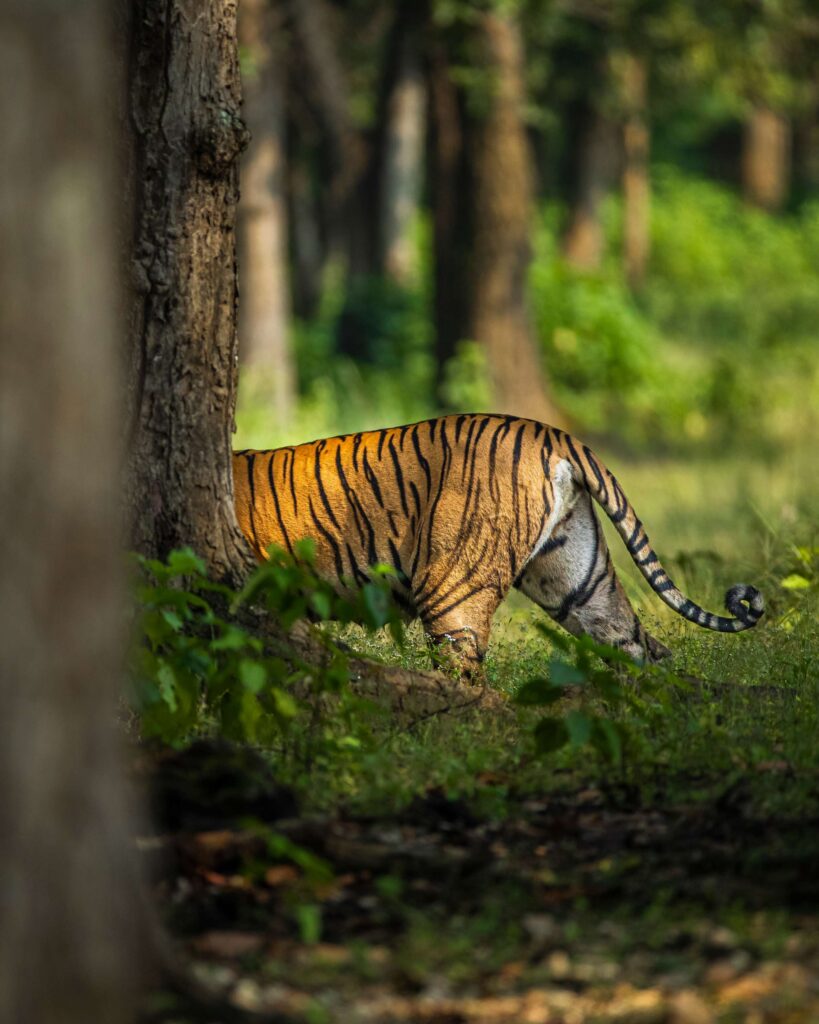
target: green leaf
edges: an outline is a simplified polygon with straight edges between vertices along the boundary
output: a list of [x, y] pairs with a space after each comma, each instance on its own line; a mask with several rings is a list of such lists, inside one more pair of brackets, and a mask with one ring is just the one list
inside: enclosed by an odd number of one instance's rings
[[176, 681], [174, 672], [171, 666], [166, 662], [162, 662], [157, 671], [157, 679], [159, 692], [164, 702], [172, 712], [176, 712], [178, 705], [176, 697]]
[[555, 702], [565, 695], [565, 690], [559, 686], [555, 685], [550, 679], [543, 677], [536, 677], [524, 683], [517, 692], [514, 698], [515, 703], [526, 706], [548, 705]]
[[173, 575], [185, 576], [186, 575], [193, 575], [206, 576], [206, 568], [204, 562], [189, 548], [183, 548], [171, 552], [167, 561], [167, 566]]
[[583, 746], [589, 741], [591, 735], [593, 722], [588, 716], [576, 710], [572, 710], [567, 715], [565, 721], [571, 744], [575, 748]]
[[565, 723], [558, 719], [550, 717], [544, 717], [535, 725], [534, 736], [538, 753], [545, 754], [553, 752], [564, 746], [569, 740], [569, 734]]
[[604, 756], [616, 763], [620, 763], [622, 756], [622, 741], [620, 732], [615, 724], [611, 720], [604, 718], [599, 718], [594, 721], [593, 725], [591, 741], [594, 747]]
[[294, 698], [288, 693], [276, 687], [272, 692], [273, 699], [277, 713], [283, 717], [290, 719], [295, 718], [298, 712], [298, 705]]
[[295, 915], [302, 942], [308, 945], [316, 944], [321, 937], [322, 923], [321, 909], [317, 904], [301, 903], [295, 907]]
[[304, 538], [294, 543], [294, 553], [297, 560], [302, 561], [312, 566], [315, 562], [316, 548], [315, 541], [311, 538]]
[[367, 583], [362, 589], [364, 604], [367, 615], [368, 624], [375, 628], [379, 628], [388, 622], [390, 608], [390, 600], [388, 592], [382, 587]]
[[163, 609], [161, 613], [163, 620], [176, 632], [181, 631], [184, 625], [183, 621], [177, 613], [169, 609]]
[[225, 625], [220, 636], [211, 641], [210, 646], [211, 650], [221, 651], [224, 650], [237, 650], [243, 648], [248, 644], [249, 636], [244, 630], [232, 625]]
[[811, 586], [810, 581], [800, 574], [791, 574], [780, 581], [780, 586], [791, 591], [807, 589]]
[[239, 663], [239, 678], [244, 688], [252, 694], [258, 694], [264, 687], [267, 681], [267, 672], [263, 663], [247, 658], [242, 658]]
[[560, 686], [565, 686], [583, 684], [587, 682], [587, 674], [575, 666], [558, 659], [552, 659], [549, 663], [550, 678], [553, 684]]
[[316, 591], [310, 595], [310, 604], [321, 620], [327, 620], [331, 618], [332, 610], [331, 602], [328, 594], [320, 591]]

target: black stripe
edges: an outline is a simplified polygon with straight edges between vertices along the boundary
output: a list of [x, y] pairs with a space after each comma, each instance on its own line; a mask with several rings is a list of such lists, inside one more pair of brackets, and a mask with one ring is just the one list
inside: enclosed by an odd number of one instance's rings
[[268, 466], [268, 479], [271, 492], [273, 497], [278, 523], [283, 535], [288, 552], [292, 555], [293, 550], [288, 533], [283, 521], [278, 494], [275, 485], [273, 477], [273, 455], [276, 453], [271, 453], [271, 457]]
[[384, 508], [384, 503], [382, 497], [381, 490], [376, 476], [369, 463], [366, 447], [363, 454], [363, 464], [365, 477], [372, 490], [375, 497], [380, 507]]
[[608, 490], [605, 483], [599, 466], [596, 460], [587, 446], [582, 446], [590, 467], [598, 483], [599, 489], [602, 494], [603, 505], [608, 506], [609, 502]]
[[254, 476], [253, 469], [256, 457], [255, 453], [247, 456], [248, 481], [250, 493], [250, 524], [253, 536], [255, 546], [259, 551], [261, 548], [258, 539], [255, 521], [255, 495]]
[[333, 525], [340, 531], [340, 527], [331, 507], [321, 477], [321, 455], [326, 446], [326, 441], [322, 440], [316, 444], [314, 466], [314, 473], [320, 496], [324, 507]]
[[409, 511], [407, 503], [403, 477], [403, 473], [401, 469], [397, 453], [393, 443], [393, 438], [390, 438], [388, 446], [392, 459], [401, 501], [401, 505], [405, 516], [409, 516]]
[[424, 456], [421, 451], [418, 436], [418, 429], [416, 426], [412, 433], [412, 441], [416, 456], [424, 471], [427, 485], [427, 497], [428, 499], [431, 491], [431, 474], [429, 462]]
[[566, 544], [568, 537], [565, 535], [557, 537], [552, 537], [548, 538], [542, 547], [537, 551], [536, 555], [546, 555]]
[[336, 450], [336, 467], [345, 497], [352, 510], [355, 524], [362, 547], [365, 543], [365, 537], [363, 528], [359, 520], [359, 512], [357, 499], [353, 490], [348, 483], [345, 472], [343, 468], [341, 456], [341, 446], [339, 445]]
[[343, 568], [343, 561], [341, 549], [337, 541], [322, 524], [316, 515], [311, 496], [308, 500], [309, 511], [312, 519], [318, 530], [328, 543], [333, 553], [336, 569], [336, 576], [340, 581], [344, 575]]
[[296, 459], [296, 450], [293, 449], [288, 469], [289, 473], [289, 483], [291, 496], [293, 504], [294, 515], [298, 516], [298, 501], [296, 492], [294, 472], [294, 467]]
[[396, 547], [391, 538], [388, 538], [388, 543], [393, 567], [397, 570], [399, 577], [402, 581], [406, 581], [407, 578], [402, 566], [400, 555]]
[[464, 595], [434, 614], [430, 615], [427, 613], [424, 617], [425, 621], [431, 623], [438, 620], [467, 601], [473, 596], [486, 588], [484, 584], [480, 583]]

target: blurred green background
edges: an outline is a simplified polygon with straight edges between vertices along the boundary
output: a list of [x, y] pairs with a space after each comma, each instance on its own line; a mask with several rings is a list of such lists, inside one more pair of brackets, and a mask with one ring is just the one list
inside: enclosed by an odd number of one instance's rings
[[253, 144], [247, 154], [241, 207], [242, 375], [237, 446], [270, 446], [461, 410], [530, 411], [531, 399], [492, 373], [499, 345], [486, 336], [496, 329], [513, 341], [516, 325], [492, 324], [476, 306], [514, 258], [526, 286], [504, 285], [493, 296], [518, 307], [541, 369], [549, 411], [581, 436], [635, 453], [753, 450], [766, 455], [816, 436], [819, 399], [819, 17], [807, 0], [731, 0], [715, 5], [689, 0], [560, 0], [307, 3], [257, 19], [250, 4], [243, 16], [243, 70]]

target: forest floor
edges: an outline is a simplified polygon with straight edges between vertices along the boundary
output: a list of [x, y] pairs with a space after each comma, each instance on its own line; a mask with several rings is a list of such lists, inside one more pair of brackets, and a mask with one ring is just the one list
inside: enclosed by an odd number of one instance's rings
[[[307, 1022], [486, 1022], [665, 1024], [808, 1024], [819, 1021], [819, 819], [766, 814], [754, 795], [755, 779], [739, 777], [708, 799], [701, 778], [655, 780], [652, 795], [622, 784], [558, 785], [547, 794], [508, 801], [503, 817], [476, 811], [476, 802], [450, 798], [438, 787], [415, 797], [399, 814], [296, 814], [296, 798], [250, 758], [249, 776], [223, 748], [204, 744], [151, 766], [166, 828], [139, 844], [153, 864], [157, 901], [200, 978], [225, 993], [231, 1005], [254, 1013], [276, 1011]], [[787, 762], [756, 764], [755, 775], [764, 777], [767, 802], [795, 783]], [[187, 779], [208, 779], [186, 800]], [[819, 775], [807, 787], [819, 801]], [[182, 1006], [175, 1020], [189, 1020]]]

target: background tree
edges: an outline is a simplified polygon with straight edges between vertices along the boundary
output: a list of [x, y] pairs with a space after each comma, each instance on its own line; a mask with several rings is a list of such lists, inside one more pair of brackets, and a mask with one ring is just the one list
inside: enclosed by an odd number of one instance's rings
[[0, 191], [0, 523], [0, 691], [3, 707], [0, 744], [0, 1020], [79, 1024], [96, 1020], [117, 1023], [133, 1020], [140, 946], [144, 937], [132, 845], [133, 823], [114, 726], [114, 708], [122, 673], [123, 628], [121, 535], [118, 510], [121, 307], [118, 301], [115, 206], [119, 194], [112, 141], [118, 84], [111, 62], [111, 33], [105, 0], [82, 0], [67, 7], [45, 0], [12, 0], [0, 14], [0, 106], [4, 127], [2, 142], [3, 187]]
[[[476, 339], [486, 351], [494, 408], [545, 420], [554, 418], [532, 332], [527, 297], [527, 275], [531, 257], [529, 233], [534, 212], [533, 168], [524, 119], [523, 53], [518, 24], [509, 12], [475, 8], [464, 22], [442, 27], [440, 49], [433, 67], [433, 115], [436, 119], [435, 174], [440, 175], [434, 195], [437, 203], [435, 241], [437, 334], [439, 363], [450, 355], [459, 339]], [[482, 75], [469, 85], [458, 84], [455, 68], [465, 57], [458, 47], [465, 46], [470, 69], [481, 68]], [[463, 41], [455, 45], [453, 27]]]
[[239, 36], [244, 55], [243, 79], [245, 120], [252, 137], [241, 167], [240, 236], [241, 247], [239, 276], [242, 299], [240, 306], [240, 355], [243, 364], [264, 369], [273, 411], [280, 425], [291, 421], [295, 397], [295, 371], [290, 340], [291, 301], [288, 268], [288, 233], [286, 188], [285, 87], [281, 54], [284, 44], [280, 12], [267, 0], [243, 0], [240, 7]]
[[211, 0], [194, 8], [181, 1], [138, 0], [131, 11], [129, 117], [134, 131], [130, 181], [135, 206], [129, 379], [131, 427], [125, 500], [131, 513], [131, 545], [141, 553], [161, 557], [179, 546], [192, 545], [218, 577], [239, 579], [253, 559], [235, 520], [230, 455], [236, 389], [237, 303], [234, 230], [238, 195], [238, 157], [247, 141], [247, 131], [241, 120], [235, 0]]

